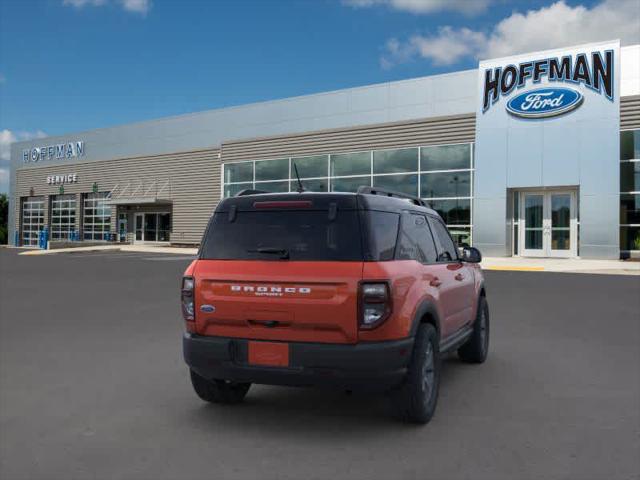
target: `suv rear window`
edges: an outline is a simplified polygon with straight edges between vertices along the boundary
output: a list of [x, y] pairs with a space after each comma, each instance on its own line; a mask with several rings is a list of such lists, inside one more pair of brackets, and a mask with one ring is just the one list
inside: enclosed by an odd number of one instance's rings
[[234, 260], [280, 260], [286, 258], [293, 261], [363, 261], [360, 226], [357, 211], [338, 211], [334, 219], [330, 221], [328, 211], [292, 210], [279, 210], [277, 211], [239, 211], [231, 222], [228, 212], [219, 212], [214, 215], [207, 230], [201, 252], [201, 259]]

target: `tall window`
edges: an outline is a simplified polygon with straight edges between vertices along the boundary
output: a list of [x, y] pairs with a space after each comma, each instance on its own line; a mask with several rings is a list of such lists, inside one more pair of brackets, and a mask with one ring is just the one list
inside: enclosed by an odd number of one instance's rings
[[38, 244], [39, 233], [44, 227], [44, 197], [25, 197], [22, 202], [22, 217], [21, 221], [22, 237], [22, 244], [26, 246], [37, 246]]
[[271, 192], [288, 192], [297, 190], [296, 168], [306, 190], [316, 192], [332, 191], [355, 192], [359, 186], [373, 186], [421, 197], [442, 216], [455, 240], [461, 245], [471, 244], [473, 183], [472, 144], [453, 144], [455, 145], [426, 146], [322, 155], [229, 163], [224, 164], [223, 197], [232, 196], [245, 189], [255, 189]]
[[76, 229], [76, 196], [73, 194], [68, 194], [64, 195], [57, 195], [51, 196], [51, 229], [50, 236], [51, 240], [68, 240], [72, 238], [72, 234]]
[[621, 139], [620, 188], [620, 249], [626, 251], [640, 251], [640, 130], [621, 131]]
[[111, 206], [106, 203], [109, 198], [109, 192], [94, 193], [86, 194], [84, 199], [83, 222], [83, 239], [97, 241], [108, 240], [108, 235], [110, 231], [111, 215]]

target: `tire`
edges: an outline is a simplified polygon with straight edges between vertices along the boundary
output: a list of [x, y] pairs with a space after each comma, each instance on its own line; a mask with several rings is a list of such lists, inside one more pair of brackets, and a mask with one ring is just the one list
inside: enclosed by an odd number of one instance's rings
[[458, 354], [460, 359], [468, 363], [483, 363], [487, 358], [489, 347], [489, 341], [490, 325], [488, 304], [485, 297], [481, 296], [479, 300], [477, 313], [472, 335], [466, 343], [458, 349]]
[[236, 383], [223, 380], [207, 380], [196, 373], [192, 370], [190, 370], [191, 381], [195, 392], [202, 400], [213, 403], [226, 404], [236, 404], [242, 402], [252, 383]]
[[398, 389], [392, 392], [392, 399], [395, 416], [403, 421], [414, 423], [426, 424], [431, 420], [436, 408], [439, 390], [440, 374], [439, 342], [438, 335], [432, 324], [421, 324], [418, 328], [406, 379]]

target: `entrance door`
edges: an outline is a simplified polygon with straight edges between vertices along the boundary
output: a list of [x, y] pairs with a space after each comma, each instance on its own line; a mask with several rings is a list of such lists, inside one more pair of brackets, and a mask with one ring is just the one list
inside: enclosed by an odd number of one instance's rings
[[573, 257], [577, 255], [576, 191], [547, 191], [543, 192], [521, 192], [521, 204], [520, 221], [522, 225], [520, 243], [522, 247], [521, 256], [540, 257]]
[[135, 224], [134, 222], [135, 230], [135, 242], [144, 242], [144, 232], [143, 228], [144, 220], [144, 214], [142, 213], [136, 213], [135, 216]]
[[135, 242], [169, 242], [170, 238], [171, 222], [171, 213], [144, 212], [146, 213], [136, 213], [134, 225], [135, 229]]

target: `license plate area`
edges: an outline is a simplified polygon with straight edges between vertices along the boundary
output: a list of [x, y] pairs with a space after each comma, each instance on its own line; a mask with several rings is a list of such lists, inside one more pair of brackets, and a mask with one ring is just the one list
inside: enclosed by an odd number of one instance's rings
[[280, 342], [248, 341], [248, 363], [251, 365], [281, 367], [289, 367], [289, 344]]

